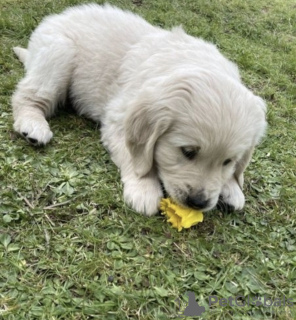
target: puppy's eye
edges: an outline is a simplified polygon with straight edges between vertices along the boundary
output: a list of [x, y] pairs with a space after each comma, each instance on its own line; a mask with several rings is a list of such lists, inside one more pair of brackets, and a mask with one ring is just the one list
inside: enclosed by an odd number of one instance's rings
[[223, 166], [225, 166], [229, 164], [232, 160], [231, 159], [227, 159], [223, 162]]
[[195, 159], [198, 153], [200, 148], [198, 147], [181, 147], [181, 150], [183, 154], [187, 159], [191, 160]]

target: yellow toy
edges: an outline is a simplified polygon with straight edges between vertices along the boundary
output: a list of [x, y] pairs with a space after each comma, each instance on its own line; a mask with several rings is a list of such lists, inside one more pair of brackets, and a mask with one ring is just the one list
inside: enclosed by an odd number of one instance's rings
[[166, 215], [167, 219], [167, 221], [171, 223], [173, 228], [177, 228], [179, 232], [180, 231], [184, 228], [189, 228], [194, 225], [198, 223], [203, 221], [203, 213], [200, 211], [189, 208], [184, 208], [176, 204], [169, 198], [166, 198], [161, 200], [160, 206], [160, 210], [161, 210], [163, 215]]

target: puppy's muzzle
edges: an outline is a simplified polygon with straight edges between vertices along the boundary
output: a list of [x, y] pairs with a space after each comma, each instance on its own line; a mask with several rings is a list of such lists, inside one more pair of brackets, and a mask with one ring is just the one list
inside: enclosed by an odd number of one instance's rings
[[194, 195], [187, 196], [186, 201], [186, 205], [192, 208], [196, 209], [201, 210], [205, 208], [209, 205], [209, 201], [206, 197], [203, 192], [199, 192]]

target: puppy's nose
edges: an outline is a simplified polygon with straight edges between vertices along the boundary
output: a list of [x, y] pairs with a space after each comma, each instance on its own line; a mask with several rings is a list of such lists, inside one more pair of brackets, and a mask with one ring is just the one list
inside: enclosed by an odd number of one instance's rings
[[192, 196], [188, 196], [186, 200], [186, 204], [190, 207], [196, 209], [202, 209], [206, 208], [209, 202], [208, 198], [207, 200], [203, 193], [199, 193], [196, 195]]

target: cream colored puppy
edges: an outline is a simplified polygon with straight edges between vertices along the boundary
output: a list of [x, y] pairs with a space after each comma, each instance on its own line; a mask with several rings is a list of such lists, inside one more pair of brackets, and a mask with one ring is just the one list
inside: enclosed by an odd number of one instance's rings
[[125, 201], [135, 210], [149, 216], [157, 213], [162, 193], [161, 180], [168, 194], [180, 204], [207, 211], [215, 207], [219, 198], [235, 209], [242, 209], [245, 199], [242, 192], [244, 171], [249, 162], [254, 148], [259, 142], [264, 133], [266, 125], [265, 118], [266, 107], [262, 99], [256, 96], [242, 84], [237, 67], [220, 53], [214, 45], [188, 35], [179, 27], [169, 31], [152, 26], [140, 17], [108, 5], [102, 6], [91, 4], [71, 8], [60, 14], [46, 17], [31, 36], [28, 49], [14, 48], [15, 52], [24, 64], [26, 71], [25, 77], [20, 81], [12, 99], [15, 130], [25, 137], [31, 144], [42, 145], [47, 144], [53, 135], [46, 119], [54, 114], [58, 104], [63, 103], [68, 93], [78, 113], [101, 123], [101, 137], [113, 160], [120, 169], [123, 183]]

